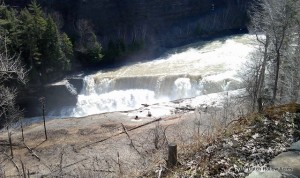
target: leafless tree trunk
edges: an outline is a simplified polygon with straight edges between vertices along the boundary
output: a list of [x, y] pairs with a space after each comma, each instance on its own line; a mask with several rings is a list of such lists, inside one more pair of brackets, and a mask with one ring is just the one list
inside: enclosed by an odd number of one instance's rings
[[6, 47], [6, 37], [1, 37], [0, 35], [0, 46], [3, 46], [3, 49], [0, 49], [0, 126], [9, 122], [20, 117], [20, 111], [15, 105], [15, 100], [17, 93], [17, 89], [8, 84], [12, 81], [17, 81], [23, 84], [27, 83], [26, 82], [26, 74], [27, 72], [22, 65], [19, 59], [19, 56], [15, 55], [13, 56], [9, 56], [8, 51]]
[[[263, 92], [265, 80], [265, 76], [266, 68], [268, 57], [268, 47], [270, 42], [269, 41], [269, 35], [266, 35], [266, 37], [265, 42], [261, 41], [261, 42], [263, 45], [264, 50], [263, 55], [263, 60], [261, 64], [261, 68], [259, 73], [258, 82], [258, 91], [256, 99], [257, 103], [259, 101], [257, 100], [263, 100]], [[261, 107], [262, 102], [260, 103], [258, 103]], [[258, 40], [258, 37], [257, 38]]]
[[12, 144], [12, 140], [11, 135], [13, 134], [9, 131], [9, 127], [7, 125], [8, 139], [10, 147], [11, 157], [14, 158], [13, 149]]
[[[250, 12], [251, 20], [251, 24], [249, 28], [253, 33], [255, 33], [261, 49], [264, 49], [261, 51], [262, 60], [258, 67], [259, 71], [253, 79], [257, 79], [253, 87], [252, 94], [253, 103], [259, 100], [263, 101], [264, 88], [268, 88], [271, 93], [270, 99], [272, 104], [275, 104], [280, 87], [280, 95], [283, 96], [286, 94], [286, 89], [283, 84], [287, 82], [288, 78], [283, 76], [287, 71], [285, 70], [298, 70], [298, 69], [291, 65], [289, 69], [284, 68], [285, 64], [290, 62], [291, 58], [288, 54], [299, 44], [294, 44], [295, 34], [299, 33], [295, 30], [297, 25], [296, 21], [299, 17], [299, 0], [258, 0], [253, 6]], [[264, 38], [260, 38], [258, 34], [264, 35]], [[254, 108], [255, 104], [253, 104]]]
[[43, 96], [40, 100], [42, 105], [42, 113], [44, 128], [45, 140], [47, 140], [48, 139], [46, 126], [45, 111], [45, 99]]

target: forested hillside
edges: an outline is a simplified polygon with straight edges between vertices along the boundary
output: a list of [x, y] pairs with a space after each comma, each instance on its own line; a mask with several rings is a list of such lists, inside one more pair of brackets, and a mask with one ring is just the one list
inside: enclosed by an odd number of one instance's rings
[[[74, 51], [74, 46], [67, 34], [62, 31], [62, 27], [59, 21], [60, 17], [58, 14], [50, 12], [49, 13], [45, 13], [36, 1], [32, 1], [29, 5], [22, 9], [16, 8], [2, 4], [0, 11], [1, 20], [0, 23], [0, 33], [1, 37], [5, 38], [7, 50], [10, 55], [20, 55], [20, 58], [29, 70], [29, 81], [37, 84], [45, 83], [58, 78], [66, 72], [71, 70]], [[76, 54], [81, 56], [90, 62], [97, 62], [102, 58], [101, 51], [101, 47], [91, 29], [87, 29], [85, 21], [79, 22], [78, 32], [80, 37], [76, 43]]]
[[[222, 35], [246, 31], [247, 17], [247, 9], [251, 0], [162, 0], [141, 0], [133, 0], [117, 1], [111, 0], [107, 1], [91, 0], [50, 0], [37, 0], [47, 12], [55, 12], [61, 16], [60, 21], [62, 28], [70, 37], [73, 41], [81, 37], [78, 33], [78, 26], [82, 20], [87, 21], [90, 27], [92, 27], [98, 40], [102, 44], [105, 63], [108, 64], [118, 65], [122, 63], [127, 59], [136, 60], [149, 59], [168, 48], [175, 47], [196, 41], [200, 39], [205, 39]], [[21, 0], [5, 1], [14, 6], [23, 7], [25, 1]]]

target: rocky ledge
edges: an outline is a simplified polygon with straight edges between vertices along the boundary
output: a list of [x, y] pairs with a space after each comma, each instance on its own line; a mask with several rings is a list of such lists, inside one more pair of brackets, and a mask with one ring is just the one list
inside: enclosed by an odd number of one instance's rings
[[21, 108], [25, 110], [25, 117], [34, 117], [42, 115], [41, 104], [40, 99], [44, 97], [45, 101], [46, 115], [50, 112], [58, 111], [62, 108], [76, 106], [78, 93], [79, 94], [83, 87], [83, 77], [73, 77], [67, 78], [59, 82], [55, 83], [48, 84], [43, 87], [39, 86], [35, 88], [30, 91], [28, 90], [27, 92], [21, 93], [21, 97], [17, 98], [17, 102]]

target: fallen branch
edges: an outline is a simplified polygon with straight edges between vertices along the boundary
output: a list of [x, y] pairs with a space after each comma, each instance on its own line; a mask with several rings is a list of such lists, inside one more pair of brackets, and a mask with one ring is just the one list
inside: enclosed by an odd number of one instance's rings
[[42, 160], [35, 154], [37, 153], [33, 153], [35, 152], [24, 143], [24, 145], [32, 155], [38, 159], [40, 161]]
[[182, 110], [185, 111], [183, 110], [191, 111], [195, 111], [196, 109], [195, 108], [183, 107], [177, 107], [174, 109], [178, 110]]
[[[117, 152], [117, 162], [119, 169], [119, 171], [120, 175], [122, 175], [123, 175], [121, 167], [120, 159], [119, 154], [119, 152]], [[120, 177], [122, 176], [120, 176], [118, 176]]]
[[[61, 168], [59, 170], [62, 169], [64, 169], [75, 165], [79, 163], [87, 160], [89, 158], [85, 158], [81, 160], [68, 165], [64, 166]], [[58, 171], [57, 170], [55, 171], [54, 172]]]
[[160, 163], [160, 169], [158, 171], [158, 178], [161, 178], [162, 177], [163, 167]]
[[24, 145], [27, 150], [28, 148], [28, 150], [32, 155], [33, 156], [39, 160], [37, 161], [40, 161], [44, 166], [48, 168], [50, 172], [52, 172], [51, 168], [43, 161], [42, 161], [40, 157], [38, 157], [36, 153], [34, 153], [33, 149], [32, 149], [25, 144], [25, 142], [23, 142], [23, 146]]
[[132, 140], [125, 126], [121, 123], [122, 126], [124, 131], [129, 139], [130, 141], [130, 145], [136, 150], [139, 155], [140, 153], [134, 145]]
[[85, 170], [95, 172], [102, 172], [111, 173], [115, 173], [115, 171], [107, 170], [99, 170], [87, 169], [83, 169]]
[[[116, 134], [115, 134], [103, 139], [90, 143], [76, 149], [74, 150], [77, 152], [84, 148], [91, 146], [95, 144], [97, 144], [105, 141], [112, 138], [120, 135], [126, 133], [123, 131], [121, 132], [120, 132]], [[159, 118], [141, 125], [134, 127], [130, 129], [127, 130], [130, 131], [131, 131], [142, 127], [153, 123], [156, 122], [160, 121], [162, 119], [160, 118]]]
[[[10, 146], [10, 144], [8, 143], [0, 143], [0, 146]], [[20, 144], [14, 143], [12, 143], [12, 147], [13, 146], [15, 147], [20, 146]]]
[[150, 122], [148, 122], [144, 124], [134, 127], [130, 129], [127, 129], [130, 131], [140, 128], [147, 125], [151, 124], [155, 122], [161, 121], [163, 119], [159, 118], [157, 119], [156, 119]]
[[64, 149], [63, 149], [60, 154], [60, 162], [59, 166], [60, 170], [59, 174], [62, 174], [63, 170], [63, 161]]
[[55, 170], [48, 174], [41, 176], [44, 177], [42, 176], [47, 176], [59, 171], [64, 169], [75, 165], [84, 161], [88, 160], [88, 158], [84, 158], [84, 159], [78, 161], [65, 166], [59, 168]]
[[21, 164], [23, 173], [23, 177], [26, 178], [26, 175], [25, 166], [22, 160], [20, 159]]

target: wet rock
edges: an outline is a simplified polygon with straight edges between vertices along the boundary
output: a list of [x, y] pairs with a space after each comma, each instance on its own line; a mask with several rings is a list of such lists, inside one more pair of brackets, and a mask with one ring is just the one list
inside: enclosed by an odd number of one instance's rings
[[32, 117], [36, 116], [41, 115], [42, 112], [39, 100], [40, 96], [38, 94], [34, 95], [36, 96], [32, 95], [31, 96], [27, 94], [28, 95], [22, 95], [22, 96], [17, 98], [17, 102], [21, 109], [24, 110], [24, 116], [27, 117]]
[[70, 106], [76, 106], [77, 100], [77, 90], [67, 81], [65, 80], [54, 84], [48, 85], [45, 88], [44, 97], [45, 95], [46, 102], [45, 100], [46, 110], [49, 111], [59, 109]]
[[294, 143], [286, 150], [291, 151], [299, 151], [300, 153], [300, 141]]
[[28, 118], [31, 117], [42, 116], [42, 106], [39, 98], [45, 97], [46, 101], [45, 102], [45, 109], [46, 114], [55, 110], [59, 110], [65, 107], [69, 107], [76, 106], [77, 100], [77, 96], [81, 91], [83, 87], [83, 79], [78, 77], [76, 78], [70, 78], [66, 80], [62, 80], [62, 81], [44, 86], [38, 86], [34, 87], [29, 90], [23, 92], [17, 97], [17, 102], [20, 108], [24, 110], [24, 116]]
[[282, 176], [282, 174], [280, 172], [276, 171], [267, 171], [263, 172], [257, 171], [256, 170], [254, 171], [245, 178], [281, 178]]
[[82, 91], [83, 87], [83, 78], [72, 78], [68, 79], [68, 81], [72, 86], [73, 84], [74, 89], [75, 87], [78, 94]]
[[287, 151], [289, 152], [284, 152], [275, 157], [270, 163], [270, 166], [275, 169], [279, 169], [277, 170], [287, 175], [292, 175], [298, 177], [300, 177], [300, 153], [299, 151], [293, 152], [295, 151]]

